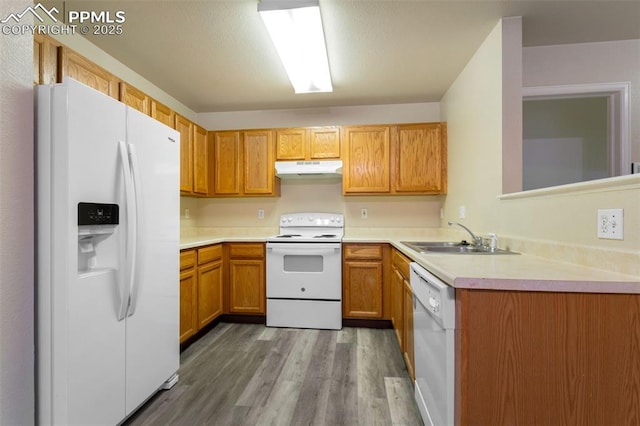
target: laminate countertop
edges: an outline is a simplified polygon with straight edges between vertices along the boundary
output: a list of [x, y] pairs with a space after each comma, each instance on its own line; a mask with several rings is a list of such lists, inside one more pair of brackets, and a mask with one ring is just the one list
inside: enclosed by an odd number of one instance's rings
[[[431, 272], [452, 287], [470, 289], [563, 292], [607, 293], [640, 294], [640, 277], [603, 270], [526, 254], [508, 255], [487, 255], [431, 253], [427, 254], [415, 252], [401, 241], [447, 241], [437, 237], [423, 238], [378, 236], [372, 237], [351, 237], [346, 235], [342, 243], [389, 243], [409, 258]], [[224, 235], [200, 236], [181, 238], [180, 250], [226, 242], [265, 242], [271, 234], [259, 235]]]

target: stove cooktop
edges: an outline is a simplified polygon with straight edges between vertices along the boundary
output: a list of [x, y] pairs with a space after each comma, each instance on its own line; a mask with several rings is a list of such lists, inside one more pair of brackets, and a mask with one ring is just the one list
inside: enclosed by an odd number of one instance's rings
[[280, 219], [280, 234], [268, 238], [268, 241], [275, 242], [340, 242], [344, 233], [344, 215], [335, 213], [292, 213], [282, 215]]

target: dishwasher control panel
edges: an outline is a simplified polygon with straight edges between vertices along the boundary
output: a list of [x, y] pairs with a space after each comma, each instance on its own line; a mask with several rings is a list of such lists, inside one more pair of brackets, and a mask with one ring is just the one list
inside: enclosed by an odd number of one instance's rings
[[455, 322], [455, 296], [454, 289], [443, 282], [441, 280], [421, 266], [414, 262], [411, 265], [411, 272], [410, 283], [417, 302], [422, 304], [432, 317], [444, 328], [454, 328]]

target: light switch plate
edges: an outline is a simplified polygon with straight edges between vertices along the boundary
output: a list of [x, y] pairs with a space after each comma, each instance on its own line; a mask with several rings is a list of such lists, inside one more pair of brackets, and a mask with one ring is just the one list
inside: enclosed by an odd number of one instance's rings
[[597, 234], [598, 238], [605, 239], [611, 239], [622, 240], [624, 237], [624, 229], [623, 225], [624, 221], [623, 213], [623, 209], [599, 209], [598, 211]]

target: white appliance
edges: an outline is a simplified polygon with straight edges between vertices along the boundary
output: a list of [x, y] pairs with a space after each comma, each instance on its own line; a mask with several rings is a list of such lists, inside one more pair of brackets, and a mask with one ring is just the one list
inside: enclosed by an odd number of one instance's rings
[[344, 234], [344, 218], [342, 214], [326, 213], [296, 213], [282, 215], [280, 221], [280, 234], [267, 239], [266, 272], [267, 308], [266, 325], [272, 327], [334, 329], [338, 330], [342, 328], [342, 260], [341, 241]]
[[38, 86], [37, 93], [37, 362], [38, 424], [113, 425], [121, 422], [160, 388], [176, 383], [179, 356], [179, 133], [121, 103], [71, 79], [61, 84]]
[[414, 322], [415, 398], [425, 425], [440, 426], [454, 425], [454, 374], [455, 360], [454, 343], [455, 321], [455, 301], [454, 290], [415, 262], [410, 264], [410, 281], [414, 296]]
[[275, 171], [277, 176], [283, 179], [296, 178], [342, 178], [343, 165], [342, 160], [315, 160], [313, 161], [281, 161], [275, 162]]

